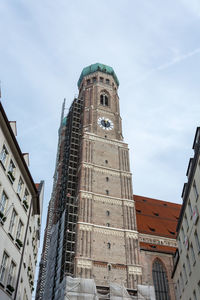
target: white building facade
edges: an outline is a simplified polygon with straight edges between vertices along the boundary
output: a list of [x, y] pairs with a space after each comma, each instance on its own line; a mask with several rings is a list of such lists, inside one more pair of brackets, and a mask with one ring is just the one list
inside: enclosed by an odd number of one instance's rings
[[0, 300], [14, 299], [27, 300], [31, 299], [34, 286], [34, 277], [37, 260], [37, 253], [39, 245], [40, 231], [40, 223], [44, 185], [42, 181], [40, 184], [35, 185], [28, 168], [28, 154], [22, 154], [16, 139], [16, 126], [15, 122], [9, 122], [0, 102]]
[[175, 265], [173, 275], [175, 284], [176, 296], [177, 299], [190, 300], [196, 300], [200, 299], [200, 222], [199, 218], [200, 204], [200, 127], [198, 127], [196, 131], [195, 137], [193, 145], [194, 157], [190, 158], [187, 172], [188, 182], [184, 184], [182, 195], [183, 203], [179, 218], [177, 229], [178, 233], [177, 237], [178, 247], [178, 251], [175, 257]]

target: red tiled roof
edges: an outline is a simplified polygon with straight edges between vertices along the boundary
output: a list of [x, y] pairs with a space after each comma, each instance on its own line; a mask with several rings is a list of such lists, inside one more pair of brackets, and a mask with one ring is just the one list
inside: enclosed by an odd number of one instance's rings
[[143, 196], [133, 195], [135, 202], [136, 212], [137, 224], [138, 232], [141, 233], [155, 235], [175, 239], [176, 237], [176, 228], [181, 207], [181, 205], [173, 203], [155, 199], [144, 197]]
[[38, 191], [40, 184], [39, 183], [35, 183], [36, 188]]
[[176, 248], [174, 247], [159, 245], [144, 243], [145, 242], [140, 242], [140, 249], [145, 250], [153, 251], [154, 252], [160, 252], [174, 254], [176, 250]]

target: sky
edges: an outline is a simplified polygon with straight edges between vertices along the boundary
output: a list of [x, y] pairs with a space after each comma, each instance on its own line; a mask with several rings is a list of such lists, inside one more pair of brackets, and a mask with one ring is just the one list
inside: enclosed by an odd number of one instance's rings
[[185, 176], [189, 159], [193, 155], [192, 146], [196, 127], [199, 126], [200, 94], [199, 74], [200, 66], [200, 0], [103, 0], [99, 1], [85, 0], [45, 0], [41, 1], [25, 0], [0, 0], [0, 72], [2, 103], [9, 119], [17, 121], [18, 142], [23, 152], [30, 152], [30, 169], [35, 182], [45, 179], [45, 196], [44, 200], [42, 230], [46, 221], [47, 206], [50, 198], [57, 146], [58, 134], [62, 102], [66, 97], [66, 108], [70, 106], [74, 96], [78, 94], [77, 82], [83, 68], [97, 62], [112, 66], [120, 82], [119, 93], [124, 140], [129, 144], [130, 152], [131, 169], [133, 176], [133, 190], [135, 194], [182, 204], [181, 197], [183, 185], [187, 180]]

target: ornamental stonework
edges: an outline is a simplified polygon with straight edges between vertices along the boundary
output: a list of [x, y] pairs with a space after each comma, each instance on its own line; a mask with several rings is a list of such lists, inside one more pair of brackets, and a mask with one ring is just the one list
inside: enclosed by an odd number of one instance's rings
[[77, 267], [81, 268], [90, 269], [92, 268], [92, 261], [87, 259], [86, 259], [81, 258], [77, 259]]
[[84, 231], [92, 231], [96, 233], [113, 236], [124, 237], [124, 236], [127, 238], [138, 239], [138, 232], [136, 231], [128, 230], [124, 230], [112, 227], [100, 226], [94, 224], [88, 223], [78, 222], [79, 226], [79, 230]]
[[131, 275], [142, 275], [142, 267], [140, 266], [134, 265], [130, 265], [132, 266], [128, 266], [128, 273]]
[[86, 199], [93, 199], [94, 201], [103, 202], [109, 204], [117, 205], [122, 206], [122, 205], [130, 207], [134, 207], [134, 202], [133, 200], [123, 199], [118, 198], [114, 197], [107, 196], [93, 193], [90, 192], [80, 191], [80, 197]]
[[85, 131], [83, 139], [84, 138], [91, 140], [96, 141], [97, 141], [113, 145], [118, 146], [122, 148], [123, 148], [127, 149], [128, 147], [129, 146], [125, 143], [115, 140], [111, 140], [99, 137], [93, 134], [87, 132], [87, 134]]
[[177, 247], [177, 243], [175, 239], [166, 238], [157, 236], [153, 236], [145, 234], [140, 234], [139, 237], [139, 241], [141, 242], [154, 244], [159, 245], [174, 247]]

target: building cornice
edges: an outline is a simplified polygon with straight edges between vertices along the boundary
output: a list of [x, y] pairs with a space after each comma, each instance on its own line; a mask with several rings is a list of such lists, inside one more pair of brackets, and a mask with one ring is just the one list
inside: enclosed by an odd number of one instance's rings
[[82, 190], [80, 190], [79, 193], [79, 197], [90, 199], [93, 199], [94, 201], [107, 202], [105, 203], [115, 204], [120, 206], [125, 205], [125, 206], [134, 207], [134, 200], [118, 198], [116, 197], [108, 196], [91, 192], [86, 191]]
[[116, 146], [128, 149], [128, 144], [123, 142], [124, 141], [121, 141], [113, 139], [109, 139], [98, 136], [92, 133], [86, 132], [84, 132], [82, 139], [88, 139], [90, 140], [102, 142], [108, 144], [116, 145]]

